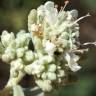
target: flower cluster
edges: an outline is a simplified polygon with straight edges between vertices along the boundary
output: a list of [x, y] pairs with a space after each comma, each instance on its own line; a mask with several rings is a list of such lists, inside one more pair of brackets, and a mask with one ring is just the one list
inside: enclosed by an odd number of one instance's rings
[[[72, 71], [74, 72], [78, 71], [81, 67], [77, 63], [80, 57], [73, 52], [73, 50], [78, 50], [79, 46], [79, 40], [78, 42], [79, 32], [79, 24], [77, 23], [78, 19], [77, 20], [78, 12], [77, 10], [65, 11], [62, 9], [59, 11], [58, 11], [53, 2], [49, 1], [44, 4], [46, 5], [41, 5], [41, 6], [36, 9], [38, 10], [33, 9], [30, 13], [28, 17], [28, 28], [31, 35], [35, 50], [39, 55], [38, 60], [31, 64], [26, 67], [26, 71], [28, 71], [29, 68], [30, 70], [29, 74], [30, 73], [32, 73], [36, 78], [36, 82], [39, 87], [44, 91], [50, 91], [54, 85], [55, 82], [59, 84], [60, 84], [66, 75], [67, 73], [67, 69]], [[51, 62], [49, 62], [50, 60], [51, 58]]]
[[24, 72], [24, 67], [27, 63], [28, 64], [34, 60], [34, 56], [35, 56], [33, 52], [31, 51], [33, 50], [29, 50], [28, 47], [30, 39], [30, 35], [29, 33], [25, 33], [25, 32], [26, 31], [22, 30], [15, 36], [13, 32], [9, 33], [7, 31], [3, 31], [1, 37], [1, 44], [0, 48], [1, 46], [3, 50], [2, 49], [1, 55], [2, 53], [1, 57], [4, 62], [9, 63], [11, 67], [10, 70], [10, 77], [16, 78], [18, 75], [20, 71]]
[[[36, 84], [44, 91], [48, 91], [49, 92], [57, 86], [55, 85], [62, 85], [62, 82], [68, 73], [67, 71], [75, 72], [79, 70], [81, 68], [77, 63], [80, 57], [81, 56], [76, 55], [75, 52], [79, 47], [79, 43], [78, 39], [79, 35], [79, 26], [78, 21], [86, 16], [77, 19], [78, 15], [78, 11], [76, 10], [66, 11], [62, 10], [65, 8], [62, 8], [59, 12], [52, 1], [49, 1], [37, 8], [37, 10], [33, 9], [30, 13], [28, 17], [28, 27], [29, 33], [25, 33], [22, 29], [15, 37], [14, 35], [11, 31], [11, 33], [6, 32], [8, 31], [3, 31], [2, 36], [1, 34], [1, 39], [0, 48], [3, 50], [0, 50], [2, 60], [6, 62], [6, 63], [10, 63], [11, 68], [10, 71], [10, 77], [13, 78], [17, 78], [20, 73], [20, 72], [28, 74], [34, 76]], [[30, 39], [32, 39], [33, 44], [34, 46], [34, 50], [30, 50], [28, 47]]]

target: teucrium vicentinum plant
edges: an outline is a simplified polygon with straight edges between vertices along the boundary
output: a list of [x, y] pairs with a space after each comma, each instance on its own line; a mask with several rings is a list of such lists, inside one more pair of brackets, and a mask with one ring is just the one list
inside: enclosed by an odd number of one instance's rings
[[[17, 88], [16, 86], [26, 74], [33, 75], [36, 83], [38, 87], [39, 87], [45, 92], [51, 92], [52, 90], [62, 86], [64, 80], [68, 74], [68, 71], [75, 72], [81, 69], [81, 67], [78, 63], [79, 58], [81, 57], [75, 53], [78, 52], [84, 51], [79, 49], [80, 45], [79, 38], [78, 40], [79, 34], [79, 26], [78, 21], [84, 18], [84, 17], [91, 16], [88, 14], [78, 19], [77, 20], [78, 15], [78, 11], [77, 10], [65, 11], [64, 12], [63, 7], [59, 12], [52, 1], [48, 1], [43, 5], [39, 6], [36, 11], [36, 9], [32, 9], [28, 16], [28, 28], [29, 32], [27, 33], [23, 30], [17, 33], [16, 37], [13, 32], [10, 33], [6, 31], [6, 30], [2, 32], [0, 46], [0, 56], [2, 60], [10, 65], [10, 75], [9, 80], [6, 86], [7, 87], [11, 87], [15, 86]], [[34, 49], [35, 50], [30, 50], [28, 47], [30, 39], [32, 43], [33, 41]], [[18, 95], [13, 95], [16, 96]]]

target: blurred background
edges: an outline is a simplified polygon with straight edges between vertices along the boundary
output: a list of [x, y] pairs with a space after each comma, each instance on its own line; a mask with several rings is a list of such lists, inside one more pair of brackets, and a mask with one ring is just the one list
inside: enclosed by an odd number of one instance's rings
[[[0, 34], [1, 34], [3, 30], [8, 30], [9, 32], [13, 32], [17, 33], [20, 29], [25, 29], [27, 32], [27, 17], [31, 9], [36, 8], [40, 5], [43, 4], [49, 0], [0, 0]], [[77, 82], [70, 84], [66, 86], [61, 89], [60, 90], [59, 95], [62, 96], [96, 96], [96, 47], [92, 46], [90, 46], [90, 50], [89, 52], [84, 54], [79, 62], [82, 67], [82, 69], [78, 72], [76, 74], [76, 80], [72, 80]], [[78, 18], [87, 14], [88, 13], [90, 13], [92, 16], [85, 19], [79, 22], [80, 26], [80, 38], [79, 38], [81, 43], [90, 42], [96, 41], [96, 0], [68, 0], [70, 1], [65, 10], [69, 10], [76, 9], [78, 10], [79, 14]], [[6, 83], [8, 79], [9, 73], [9, 66], [1, 61], [0, 62], [0, 89], [2, 89]], [[33, 81], [32, 77], [26, 76], [22, 82], [23, 83], [21, 83], [23, 87], [30, 87], [34, 85], [32, 81]], [[60, 9], [61, 6], [64, 6], [64, 0], [51, 0], [49, 1], [53, 1], [58, 5], [58, 9]], [[78, 76], [78, 81], [77, 79]]]

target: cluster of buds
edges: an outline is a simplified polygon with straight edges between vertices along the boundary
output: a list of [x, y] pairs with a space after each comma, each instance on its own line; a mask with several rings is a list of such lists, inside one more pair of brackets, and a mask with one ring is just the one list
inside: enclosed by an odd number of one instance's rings
[[[31, 62], [33, 62], [35, 58], [35, 55], [33, 51], [29, 49], [28, 48], [29, 42], [31, 38], [29, 33], [27, 33], [23, 30], [22, 30], [15, 36], [13, 32], [9, 33], [8, 34], [8, 30], [7, 32], [6, 30], [2, 32], [0, 46], [1, 51], [0, 49], [0, 51], [1, 59], [5, 62], [9, 64], [10, 64], [10, 79], [7, 86], [12, 86], [16, 84], [18, 80], [17, 80], [19, 75], [22, 76], [19, 74], [23, 73], [21, 74], [25, 74], [24, 69], [25, 66]], [[15, 78], [17, 78], [16, 80], [15, 82]], [[19, 78], [21, 78], [20, 76]]]
[[[62, 82], [66, 76], [68, 72], [67, 71], [75, 72], [79, 70], [82, 67], [78, 65], [78, 61], [80, 57], [74, 53], [79, 49], [80, 43], [78, 39], [79, 35], [79, 26], [78, 21], [88, 16], [91, 16], [88, 14], [78, 19], [77, 20], [78, 14], [78, 10], [64, 11], [64, 7], [65, 8], [67, 3], [65, 5], [59, 12], [53, 1], [49, 1], [37, 8], [37, 10], [33, 9], [32, 10], [28, 16], [28, 27], [29, 33], [25, 33], [24, 31], [20, 31], [15, 37], [13, 33], [9, 33], [6, 31], [3, 32], [1, 36], [1, 41], [0, 46], [2, 49], [2, 51], [0, 51], [2, 54], [1, 56], [2, 60], [6, 62], [6, 63], [10, 63], [11, 67], [10, 72], [11, 78], [16, 78], [20, 72], [27, 73], [25, 74], [33, 75], [35, 79], [36, 84], [44, 91], [50, 92], [51, 91], [57, 86], [55, 85], [62, 85]], [[28, 49], [28, 46], [31, 38], [34, 46], [34, 50], [32, 50]]]

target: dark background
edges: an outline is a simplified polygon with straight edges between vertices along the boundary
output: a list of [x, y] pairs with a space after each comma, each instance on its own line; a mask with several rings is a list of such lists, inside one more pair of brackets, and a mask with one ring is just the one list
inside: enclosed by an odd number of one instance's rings
[[[17, 33], [20, 29], [25, 29], [27, 32], [27, 17], [31, 9], [36, 8], [40, 5], [43, 4], [49, 0], [0, 0], [0, 34], [1, 34], [3, 30], [8, 30], [9, 32], [13, 32]], [[72, 84], [66, 86], [60, 90], [60, 96], [96, 96], [96, 47], [92, 46], [90, 46], [90, 49], [88, 53], [85, 53], [81, 59], [81, 61], [79, 62], [82, 67], [82, 69], [81, 70], [77, 72], [78, 81], [76, 83]], [[70, 0], [70, 2], [67, 6], [65, 10], [68, 10], [77, 9], [79, 13], [79, 17], [86, 15], [88, 13], [90, 13], [92, 16], [85, 19], [79, 22], [80, 26], [80, 38], [79, 38], [81, 43], [87, 42], [96, 41], [96, 0]], [[0, 63], [0, 89], [2, 89], [6, 83], [8, 79], [9, 73], [9, 65], [4, 63], [1, 60]], [[33, 81], [32, 77], [26, 76], [22, 82], [23, 83], [21, 83], [23, 87], [29, 87], [32, 85]], [[60, 7], [57, 9], [61, 9], [59, 8], [64, 5], [64, 0], [51, 0], [53, 1]]]

